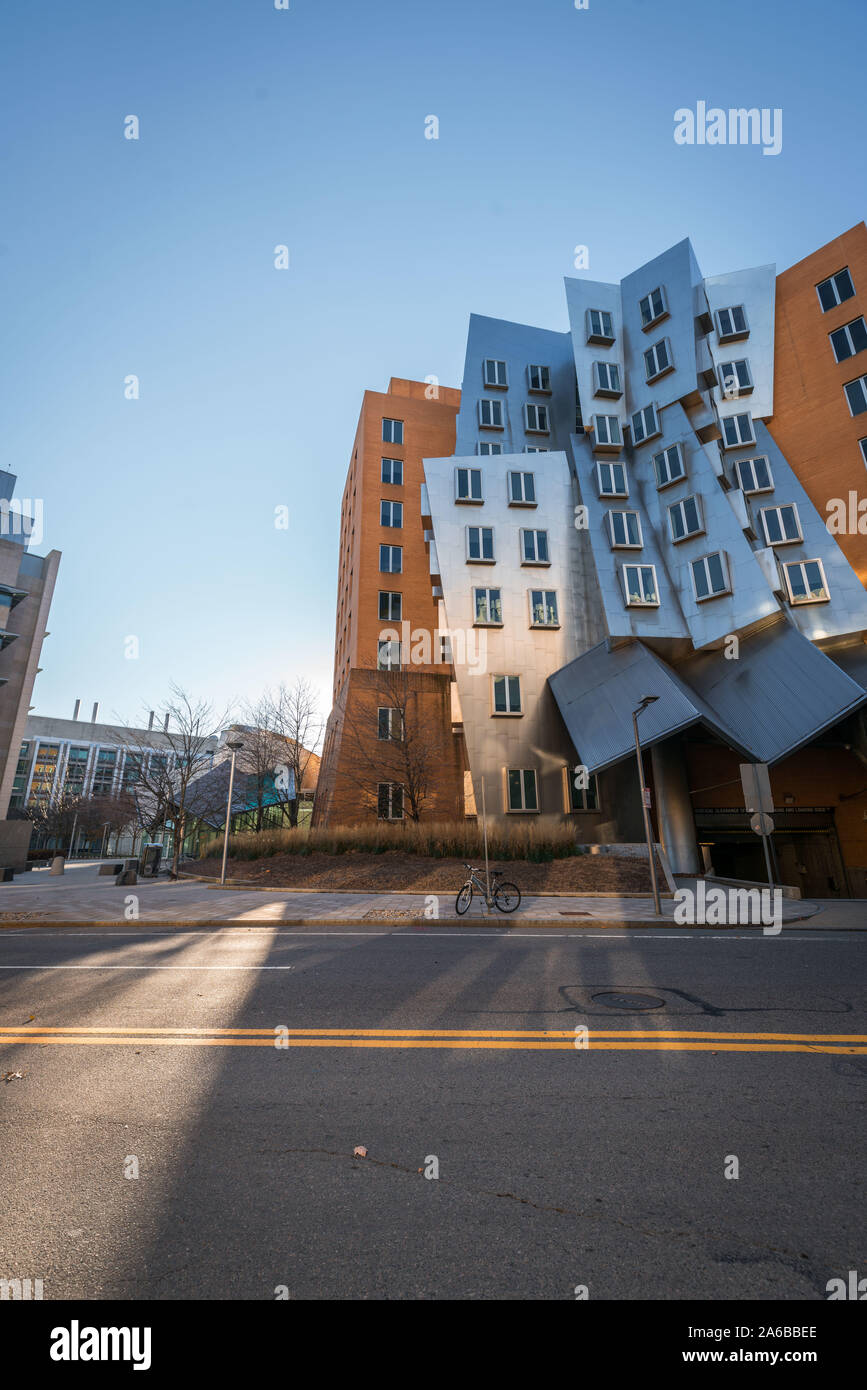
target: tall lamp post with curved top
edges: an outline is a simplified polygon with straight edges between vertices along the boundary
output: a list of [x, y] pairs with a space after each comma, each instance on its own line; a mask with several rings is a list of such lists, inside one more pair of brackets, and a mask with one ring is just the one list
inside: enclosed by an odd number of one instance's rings
[[644, 776], [643, 762], [638, 725], [638, 718], [650, 704], [654, 703], [659, 697], [651, 695], [643, 697], [632, 715], [636, 752], [641, 793], [645, 835], [647, 845], [655, 912], [657, 916], [661, 916], [661, 907], [650, 818], [649, 798]]
[[226, 746], [231, 750], [231, 761], [227, 805], [226, 823], [225, 825], [221, 875], [220, 882], [222, 886], [225, 882], [227, 865], [228, 841], [230, 826], [235, 768], [236, 754], [243, 746], [243, 740], [227, 740]]

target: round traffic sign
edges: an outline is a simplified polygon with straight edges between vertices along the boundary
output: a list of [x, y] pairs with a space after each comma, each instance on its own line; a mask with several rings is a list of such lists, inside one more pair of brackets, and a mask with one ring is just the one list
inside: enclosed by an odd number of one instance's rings
[[763, 813], [756, 813], [751, 818], [750, 825], [752, 830], [757, 834], [763, 837], [770, 835], [774, 829], [774, 823], [773, 819], [769, 814]]

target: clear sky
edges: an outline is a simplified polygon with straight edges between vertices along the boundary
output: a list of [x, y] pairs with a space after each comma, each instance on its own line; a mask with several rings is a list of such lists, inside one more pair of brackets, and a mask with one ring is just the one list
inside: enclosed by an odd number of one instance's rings
[[[469, 312], [566, 330], [562, 276], [574, 274], [573, 247], [590, 247], [589, 278], [615, 281], [688, 234], [706, 275], [771, 261], [781, 270], [865, 217], [864, 68], [867, 10], [864, 0], [691, 0], [593, 0], [580, 12], [570, 0], [290, 0], [286, 11], [269, 0], [42, 0], [3, 6], [0, 273], [2, 277], [2, 467], [18, 475], [17, 497], [44, 498], [44, 542], [64, 552], [34, 702], [37, 714], [70, 716], [75, 698], [125, 720], [162, 703], [172, 679], [221, 705], [306, 674], [330, 701], [340, 497], [363, 389], [384, 390], [391, 375], [460, 383]], [[765, 157], [757, 146], [676, 146], [674, 110], [707, 105], [783, 108], [783, 152]], [[289, 246], [289, 270], [274, 269], [274, 246]], [[123, 138], [127, 115], [139, 117], [140, 140]], [[139, 377], [140, 399], [125, 400], [124, 379]], [[426, 116], [439, 117], [439, 140], [424, 139]], [[275, 529], [274, 507], [289, 506], [289, 528]], [[127, 637], [139, 638], [138, 659], [124, 656]]]

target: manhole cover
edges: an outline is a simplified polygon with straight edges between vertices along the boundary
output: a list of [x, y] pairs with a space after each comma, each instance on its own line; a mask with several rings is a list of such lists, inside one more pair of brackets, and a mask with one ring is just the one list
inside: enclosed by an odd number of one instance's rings
[[626, 1010], [648, 1010], [665, 1006], [665, 1000], [652, 995], [607, 991], [593, 994], [592, 998], [610, 1008]]

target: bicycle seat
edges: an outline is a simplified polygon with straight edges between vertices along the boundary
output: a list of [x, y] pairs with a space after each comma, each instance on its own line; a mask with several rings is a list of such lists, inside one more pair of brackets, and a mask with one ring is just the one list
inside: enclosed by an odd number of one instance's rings
[[491, 870], [491, 877], [498, 877], [503, 876], [505, 871], [497, 870]]

